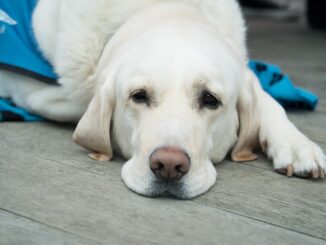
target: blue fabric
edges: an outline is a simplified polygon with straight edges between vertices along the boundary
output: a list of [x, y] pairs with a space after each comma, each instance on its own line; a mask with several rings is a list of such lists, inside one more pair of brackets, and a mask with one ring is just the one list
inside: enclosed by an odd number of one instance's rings
[[31, 24], [33, 11], [37, 3], [37, 0], [0, 0], [0, 68], [15, 70], [17, 67], [17, 71], [25, 74], [33, 76], [33, 74], [37, 76], [42, 80], [42, 76], [49, 83], [52, 79], [54, 84], [57, 77], [49, 63], [45, 59], [40, 52], [33, 33]]
[[259, 80], [263, 89], [268, 93], [276, 100], [285, 108], [295, 108], [313, 110], [315, 109], [318, 103], [318, 97], [314, 94], [306, 90], [297, 87], [293, 85], [290, 79], [287, 75], [283, 74], [281, 70], [278, 66], [271, 64], [264, 63], [259, 61], [250, 61], [249, 66], [255, 73]]
[[27, 121], [31, 122], [36, 121], [43, 121], [45, 120], [41, 117], [36, 115], [34, 115], [21, 108], [17, 107], [8, 99], [0, 98], [0, 122], [3, 121]]

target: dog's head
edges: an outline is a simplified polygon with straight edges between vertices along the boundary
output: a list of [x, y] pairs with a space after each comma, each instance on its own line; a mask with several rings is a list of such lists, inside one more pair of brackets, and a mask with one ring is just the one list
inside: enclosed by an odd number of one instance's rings
[[122, 168], [122, 178], [128, 187], [138, 193], [148, 196], [155, 196], [167, 192], [179, 198], [190, 198], [205, 192], [215, 183], [217, 174], [212, 162], [221, 161], [231, 149], [233, 158], [239, 160], [251, 159], [250, 148], [253, 142], [251, 137], [253, 129], [249, 120], [252, 109], [252, 98], [247, 96], [248, 87], [244, 81], [247, 74], [244, 60], [230, 44], [220, 36], [217, 30], [207, 22], [195, 15], [196, 18], [175, 17], [169, 21], [149, 25], [146, 16], [134, 17], [117, 32], [105, 49], [98, 67], [96, 78], [99, 82], [94, 96], [86, 112], [78, 124], [74, 137], [77, 143], [93, 151], [112, 156], [112, 147], [129, 159]]

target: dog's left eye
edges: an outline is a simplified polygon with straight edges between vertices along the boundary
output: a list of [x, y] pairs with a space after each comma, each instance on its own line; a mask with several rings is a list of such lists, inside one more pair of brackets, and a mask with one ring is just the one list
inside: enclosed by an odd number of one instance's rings
[[204, 91], [203, 91], [199, 99], [200, 108], [216, 109], [221, 105], [221, 101], [214, 96], [213, 94], [206, 90]]
[[133, 93], [132, 93], [131, 97], [134, 102], [137, 103], [144, 103], [148, 104], [149, 102], [149, 97], [146, 91], [142, 89], [140, 90], [138, 90]]

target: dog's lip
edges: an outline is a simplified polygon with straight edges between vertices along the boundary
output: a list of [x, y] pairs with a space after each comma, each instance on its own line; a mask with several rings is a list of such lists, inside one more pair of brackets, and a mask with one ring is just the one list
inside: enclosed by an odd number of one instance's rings
[[185, 184], [181, 181], [164, 181], [159, 179], [155, 179], [152, 183], [149, 192], [149, 196], [152, 197], [174, 197], [178, 199], [184, 199], [182, 200], [190, 199], [185, 188]]

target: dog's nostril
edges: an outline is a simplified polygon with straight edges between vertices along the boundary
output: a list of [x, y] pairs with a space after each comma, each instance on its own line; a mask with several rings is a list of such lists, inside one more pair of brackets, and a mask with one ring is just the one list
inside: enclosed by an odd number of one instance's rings
[[164, 164], [160, 162], [158, 162], [158, 166], [156, 170], [159, 170], [164, 168]]
[[189, 171], [190, 165], [190, 160], [186, 153], [178, 148], [174, 147], [162, 147], [153, 152], [149, 159], [151, 169], [154, 174], [157, 178], [163, 179], [168, 181], [175, 180], [173, 181], [179, 180]]
[[180, 164], [175, 167], [175, 168], [179, 173], [183, 173], [184, 172], [182, 164]]
[[159, 170], [164, 168], [164, 164], [162, 162], [158, 161], [153, 161], [150, 165], [151, 169], [154, 170]]
[[189, 170], [189, 166], [190, 168], [189, 164], [180, 163], [182, 164], [178, 164], [175, 168], [178, 172], [184, 174], [188, 172]]

